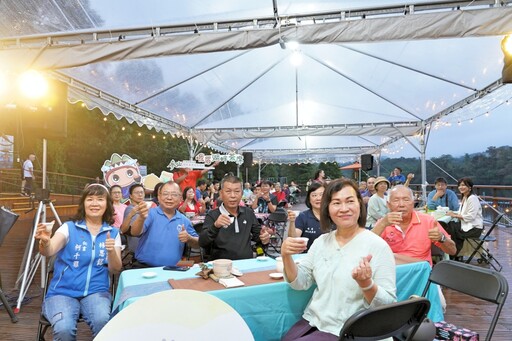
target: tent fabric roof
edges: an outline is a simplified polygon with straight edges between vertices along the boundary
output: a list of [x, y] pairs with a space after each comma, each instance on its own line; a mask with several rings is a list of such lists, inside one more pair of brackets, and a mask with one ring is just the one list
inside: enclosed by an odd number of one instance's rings
[[[412, 4], [399, 1], [219, 1], [122, 1], [7, 0], [0, 3], [0, 64], [11, 69], [37, 68], [51, 71], [54, 77], [69, 84], [69, 101], [83, 101], [89, 108], [98, 107], [106, 114], [110, 113], [156, 130], [187, 137], [221, 151], [253, 152], [256, 160], [279, 162], [347, 161], [361, 154], [377, 154], [388, 145], [405, 136], [411, 141], [421, 132], [443, 122], [446, 116], [463, 118], [470, 112], [480, 113], [512, 97], [510, 88], [500, 83], [503, 60], [500, 44], [503, 35], [512, 31], [512, 8], [508, 0], [497, 6], [494, 1], [416, 1]], [[300, 66], [294, 66], [289, 62], [298, 56], [303, 60]], [[300, 42], [298, 51], [289, 47], [292, 40]]]

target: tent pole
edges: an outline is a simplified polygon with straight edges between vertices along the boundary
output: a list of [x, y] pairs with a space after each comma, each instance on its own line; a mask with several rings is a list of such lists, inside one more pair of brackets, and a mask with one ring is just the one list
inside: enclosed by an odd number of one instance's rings
[[420, 135], [420, 151], [421, 173], [421, 183], [422, 199], [426, 204], [427, 192], [426, 194], [427, 187], [426, 189], [427, 184], [426, 163], [426, 153], [425, 132], [426, 130], [425, 121], [422, 121], [422, 127]]
[[258, 182], [262, 181], [261, 180], [261, 158], [258, 163]]

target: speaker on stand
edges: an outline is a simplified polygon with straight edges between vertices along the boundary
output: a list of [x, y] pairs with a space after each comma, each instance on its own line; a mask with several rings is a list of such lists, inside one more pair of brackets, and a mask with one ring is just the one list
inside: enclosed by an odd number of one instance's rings
[[245, 169], [245, 182], [248, 182], [248, 168], [252, 166], [253, 160], [253, 156], [252, 152], [243, 152], [243, 154], [242, 154], [244, 159], [243, 166]]
[[365, 171], [369, 171], [373, 169], [373, 164], [374, 158], [373, 160], [373, 155], [369, 154], [364, 154], [362, 155], [361, 156], [361, 170]]

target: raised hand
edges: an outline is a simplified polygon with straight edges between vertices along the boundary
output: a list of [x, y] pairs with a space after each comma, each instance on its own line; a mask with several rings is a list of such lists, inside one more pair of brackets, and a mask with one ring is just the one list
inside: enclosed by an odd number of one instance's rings
[[107, 252], [111, 252], [115, 250], [115, 240], [112, 238], [111, 237], [110, 231], [108, 231], [107, 234], [105, 242], [105, 250], [106, 248]]
[[368, 286], [369, 281], [372, 279], [372, 269], [370, 263], [372, 256], [370, 253], [368, 256], [362, 258], [358, 266], [355, 267], [352, 271], [352, 278], [357, 281], [359, 285], [363, 287]]
[[270, 235], [265, 227], [262, 227], [261, 231], [260, 229], [260, 235], [259, 237], [262, 243], [263, 244], [267, 245], [270, 241]]
[[430, 228], [428, 231], [428, 236], [431, 241], [436, 242], [441, 240], [442, 236], [442, 234], [439, 229], [438, 224], [436, 220], [433, 220]]
[[283, 242], [281, 246], [281, 255], [283, 256], [287, 256], [295, 254], [299, 254], [303, 252], [307, 249], [307, 245], [303, 241], [298, 238], [291, 237], [287, 237]]
[[214, 224], [215, 227], [218, 228], [226, 228], [231, 224], [231, 220], [229, 216], [225, 214], [221, 214], [217, 219]]
[[37, 226], [37, 228], [36, 233], [34, 237], [36, 240], [40, 240], [45, 244], [50, 241], [51, 237], [51, 231], [49, 232], [46, 231], [46, 227], [44, 224], [40, 223]]
[[181, 230], [178, 235], [180, 242], [187, 243], [190, 237], [190, 236], [186, 230], [185, 225], [181, 225]]

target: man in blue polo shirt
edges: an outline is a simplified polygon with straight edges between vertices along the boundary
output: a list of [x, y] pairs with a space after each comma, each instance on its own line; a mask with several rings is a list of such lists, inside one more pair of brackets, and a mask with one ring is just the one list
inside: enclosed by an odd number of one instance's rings
[[181, 258], [186, 244], [198, 248], [198, 235], [187, 218], [177, 210], [182, 198], [181, 191], [179, 185], [173, 182], [168, 182], [161, 186], [158, 193], [159, 206], [148, 211], [147, 208], [140, 212], [140, 217], [132, 224], [131, 235], [140, 235], [140, 240], [135, 255], [134, 267], [145, 267], [168, 266], [176, 265]]
[[427, 206], [429, 210], [435, 210], [438, 206], [445, 207], [449, 207], [449, 211], [457, 212], [459, 209], [459, 201], [457, 196], [455, 192], [447, 188], [447, 182], [445, 178], [441, 177], [435, 179], [435, 190], [431, 191], [428, 196], [427, 201]]

